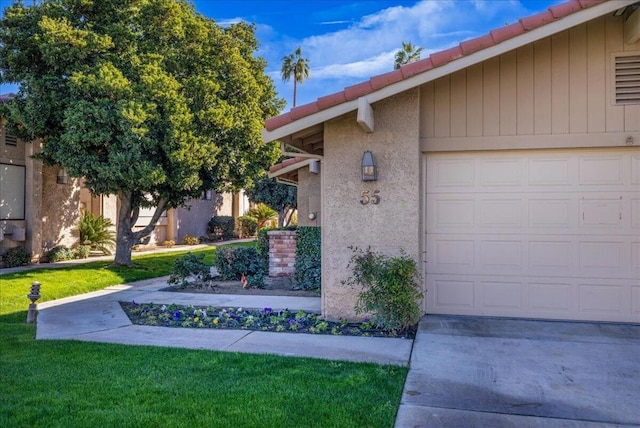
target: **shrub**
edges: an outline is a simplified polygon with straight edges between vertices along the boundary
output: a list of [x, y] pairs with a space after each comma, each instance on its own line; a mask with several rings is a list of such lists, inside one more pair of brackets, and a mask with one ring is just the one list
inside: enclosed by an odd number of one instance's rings
[[418, 301], [423, 295], [417, 288], [418, 270], [416, 262], [402, 251], [400, 257], [389, 257], [369, 250], [365, 252], [357, 248], [351, 248], [354, 252], [349, 264], [353, 271], [353, 276], [343, 282], [343, 284], [362, 287], [355, 309], [357, 314], [372, 313], [371, 321], [382, 329], [404, 331], [409, 327], [419, 322], [420, 312]]
[[15, 247], [7, 250], [2, 256], [2, 260], [7, 268], [23, 266], [24, 265], [29, 265], [31, 262], [31, 253], [26, 251], [23, 247]]
[[319, 289], [321, 285], [321, 231], [319, 227], [299, 227], [297, 231], [296, 255], [295, 264], [295, 273], [294, 277], [297, 283], [297, 286], [303, 289]]
[[74, 251], [64, 246], [56, 246], [46, 253], [46, 257], [48, 261], [53, 263], [56, 262], [71, 260], [75, 258]]
[[190, 235], [186, 235], [183, 239], [182, 241], [183, 245], [197, 245], [201, 242], [200, 241], [197, 237]]
[[208, 231], [212, 240], [226, 240], [231, 239], [235, 237], [235, 224], [233, 216], [216, 216], [212, 217], [208, 224]]
[[175, 246], [175, 241], [171, 240], [166, 240], [162, 242], [161, 246], [167, 248], [171, 248]]
[[266, 272], [269, 264], [269, 241], [268, 232], [272, 230], [278, 230], [275, 228], [271, 228], [267, 227], [260, 229], [257, 233], [257, 251], [260, 262]]
[[250, 216], [246, 215], [238, 218], [239, 223], [240, 237], [248, 237], [255, 236], [257, 231], [258, 221], [255, 217]]
[[279, 213], [262, 202], [247, 210], [247, 215], [253, 217], [257, 220], [257, 226], [258, 230], [264, 227], [266, 223], [277, 218]]
[[89, 257], [91, 248], [89, 245], [80, 245], [75, 248], [74, 253], [74, 257], [78, 259], [85, 259]]
[[223, 280], [239, 280], [244, 275], [248, 278], [264, 272], [263, 266], [258, 256], [257, 248], [253, 247], [245, 247], [229, 248], [223, 247], [216, 250], [216, 267]]
[[111, 251], [115, 245], [115, 235], [111, 228], [114, 226], [111, 221], [101, 215], [96, 217], [87, 211], [84, 211], [80, 219], [78, 227], [81, 245], [89, 245], [91, 249], [100, 251], [107, 255], [111, 255]]
[[210, 272], [211, 267], [203, 262], [205, 254], [196, 255], [188, 252], [186, 255], [175, 260], [168, 282], [170, 284], [176, 284], [181, 288], [185, 288], [189, 283], [188, 279], [193, 279], [193, 286], [203, 286], [212, 279]]

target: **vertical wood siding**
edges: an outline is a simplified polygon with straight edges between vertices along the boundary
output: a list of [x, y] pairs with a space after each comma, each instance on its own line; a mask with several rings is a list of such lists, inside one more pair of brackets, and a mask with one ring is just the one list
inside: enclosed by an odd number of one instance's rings
[[640, 105], [617, 106], [611, 103], [611, 55], [628, 51], [640, 51], [640, 43], [624, 44], [622, 18], [608, 15], [525, 46], [423, 85], [421, 89], [421, 118], [420, 133], [422, 138], [493, 136], [620, 132], [640, 131]]

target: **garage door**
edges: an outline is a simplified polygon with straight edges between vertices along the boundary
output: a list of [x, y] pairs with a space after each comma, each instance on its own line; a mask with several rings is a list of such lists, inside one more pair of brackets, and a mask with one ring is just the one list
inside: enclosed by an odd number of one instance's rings
[[426, 263], [427, 313], [562, 319], [640, 322], [640, 151], [636, 149], [608, 149], [604, 150], [564, 150], [445, 153], [425, 155], [426, 171]]

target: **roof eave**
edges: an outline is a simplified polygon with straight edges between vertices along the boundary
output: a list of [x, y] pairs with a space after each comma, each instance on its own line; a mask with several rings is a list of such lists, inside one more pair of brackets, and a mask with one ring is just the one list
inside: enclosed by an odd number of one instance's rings
[[[488, 47], [445, 64], [407, 78], [365, 95], [368, 102], [373, 103], [432, 81], [460, 70], [555, 34], [607, 14], [634, 3], [636, 0], [610, 0], [585, 9], [508, 39], [496, 45]], [[358, 98], [317, 112], [293, 121], [270, 131], [263, 129], [262, 133], [265, 143], [277, 140], [307, 128], [356, 110], [358, 106]]]

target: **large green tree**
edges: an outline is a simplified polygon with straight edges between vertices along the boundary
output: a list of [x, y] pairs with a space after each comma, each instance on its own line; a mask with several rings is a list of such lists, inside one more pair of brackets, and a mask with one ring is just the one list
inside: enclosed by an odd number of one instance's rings
[[[206, 188], [220, 192], [250, 186], [253, 178], [278, 159], [277, 146], [262, 144], [261, 132], [266, 118], [276, 115], [285, 104], [276, 95], [273, 83], [265, 74], [265, 60], [253, 56], [258, 46], [253, 26], [242, 23], [223, 28], [195, 11], [191, 4], [183, 0], [51, 0], [30, 6], [17, 3], [5, 9], [0, 25], [0, 82], [16, 82], [21, 86], [16, 98], [4, 107], [10, 124], [23, 139], [43, 139], [41, 158], [45, 163], [66, 167], [71, 176], [84, 177], [86, 185], [93, 195], [115, 194], [120, 198], [115, 264], [131, 265], [131, 245], [151, 233], [162, 213], [202, 194]], [[133, 232], [141, 207], [156, 207], [150, 224], [140, 231]]]
[[281, 76], [284, 82], [288, 82], [293, 77], [294, 90], [293, 93], [293, 107], [296, 107], [297, 87], [298, 83], [302, 84], [305, 80], [309, 78], [310, 68], [308, 59], [302, 56], [301, 48], [299, 46], [293, 53], [282, 58]]

